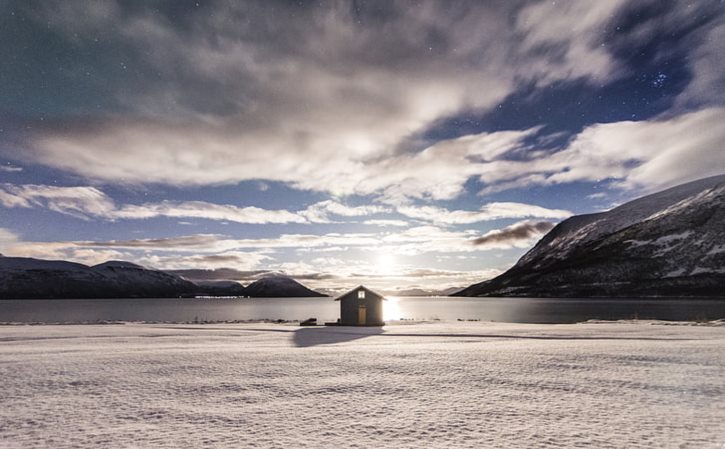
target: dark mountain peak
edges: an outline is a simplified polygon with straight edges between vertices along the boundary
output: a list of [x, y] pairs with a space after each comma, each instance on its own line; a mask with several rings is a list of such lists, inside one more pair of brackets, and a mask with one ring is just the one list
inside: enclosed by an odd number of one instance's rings
[[99, 269], [116, 268], [127, 269], [148, 270], [148, 268], [142, 266], [134, 263], [130, 262], [116, 260], [112, 260], [99, 264], [95, 265], [90, 268], [95, 269]]
[[306, 287], [290, 277], [279, 274], [268, 275], [257, 280], [248, 285], [245, 289], [245, 295], [252, 297], [313, 297], [326, 296]]

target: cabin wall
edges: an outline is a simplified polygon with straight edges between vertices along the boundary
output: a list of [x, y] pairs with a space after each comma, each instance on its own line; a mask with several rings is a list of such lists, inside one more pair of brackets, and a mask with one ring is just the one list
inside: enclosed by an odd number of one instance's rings
[[[352, 326], [364, 325], [371, 326], [379, 326], [384, 324], [383, 317], [383, 302], [382, 298], [376, 297], [372, 297], [368, 294], [367, 298], [361, 299], [357, 298], [357, 290], [340, 299], [341, 313], [341, 325]], [[365, 305], [366, 309], [366, 323], [362, 324], [358, 322], [358, 310], [361, 305]]]

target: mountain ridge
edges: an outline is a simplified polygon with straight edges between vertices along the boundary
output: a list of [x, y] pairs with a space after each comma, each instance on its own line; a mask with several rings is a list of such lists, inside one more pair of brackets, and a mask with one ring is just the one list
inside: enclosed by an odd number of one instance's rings
[[253, 282], [245, 287], [245, 295], [252, 297], [324, 297], [325, 295], [310, 289], [291, 278], [286, 276], [276, 275], [261, 278]]
[[259, 280], [246, 287], [236, 282], [194, 282], [172, 273], [148, 268], [129, 262], [113, 260], [91, 266], [69, 261], [0, 256], [0, 299], [41, 299], [146, 298], [190, 297], [207, 295], [215, 296], [287, 297], [294, 296], [305, 297], [326, 296], [308, 288], [289, 277], [275, 276], [276, 282]]

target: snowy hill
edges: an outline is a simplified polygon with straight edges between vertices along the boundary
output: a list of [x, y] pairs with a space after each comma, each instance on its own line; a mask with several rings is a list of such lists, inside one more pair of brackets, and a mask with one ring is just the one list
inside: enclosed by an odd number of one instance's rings
[[102, 275], [115, 286], [118, 291], [129, 293], [123, 296], [152, 297], [180, 296], [187, 294], [196, 289], [194, 284], [177, 276], [160, 271], [149, 269], [129, 262], [117, 261], [111, 261], [89, 268]]
[[262, 278], [252, 283], [245, 288], [244, 295], [252, 297], [317, 297], [325, 295], [312, 290], [292, 279], [287, 276], [270, 276]]
[[91, 267], [77, 263], [13, 257], [0, 257], [0, 299], [23, 298], [102, 298], [125, 297], [174, 297], [191, 294], [195, 291], [196, 285], [179, 277], [126, 262], [113, 261]]
[[559, 224], [545, 236], [507, 272], [494, 279], [473, 285], [456, 294], [456, 296], [544, 296], [563, 297], [586, 296], [725, 296], [725, 174], [685, 184], [632, 201], [607, 212], [572, 217]]
[[236, 281], [216, 280], [201, 280], [191, 279], [197, 287], [197, 294], [203, 296], [216, 296], [220, 297], [233, 296], [246, 296], [245, 289], [243, 285]]
[[449, 296], [456, 292], [462, 290], [462, 287], [451, 287], [444, 289], [436, 289], [414, 288], [394, 290], [381, 290], [386, 296], [407, 297], [443, 296]]

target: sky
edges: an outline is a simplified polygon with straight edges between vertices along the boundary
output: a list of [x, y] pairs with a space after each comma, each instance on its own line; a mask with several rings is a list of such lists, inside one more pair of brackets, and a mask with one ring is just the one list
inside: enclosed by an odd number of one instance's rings
[[387, 291], [462, 287], [505, 272], [553, 226], [571, 215], [604, 211], [636, 197], [694, 179], [725, 173], [725, 4], [721, 1], [410, 1], [64, 1], [0, 0], [0, 251], [3, 255], [69, 260], [91, 265], [118, 258], [196, 278], [250, 281], [272, 273], [285, 273], [314, 288], [345, 289], [361, 284]]

